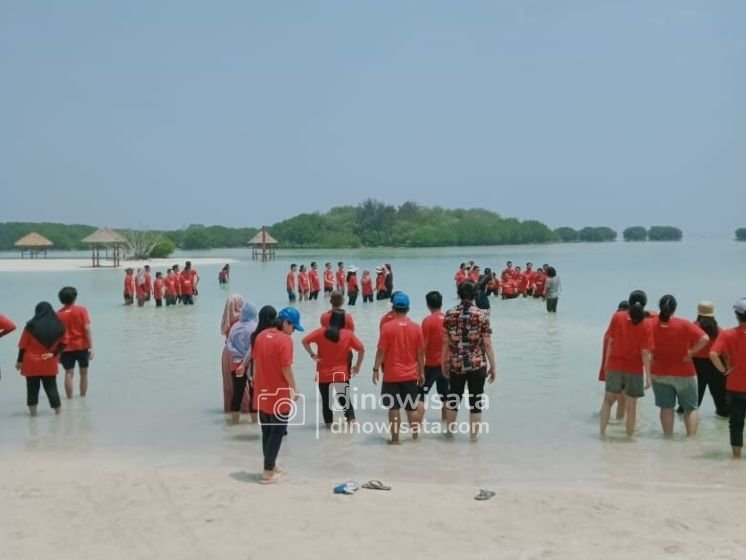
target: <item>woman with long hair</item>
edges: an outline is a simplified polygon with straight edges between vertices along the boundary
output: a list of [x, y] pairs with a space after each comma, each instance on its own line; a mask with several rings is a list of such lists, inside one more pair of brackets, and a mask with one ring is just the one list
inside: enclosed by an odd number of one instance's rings
[[[316, 379], [321, 400], [323, 419], [328, 429], [333, 423], [333, 408], [330, 399], [330, 389], [335, 391], [337, 400], [342, 395], [344, 413], [348, 422], [354, 422], [355, 414], [351, 401], [349, 387], [350, 379], [359, 373], [364, 356], [364, 345], [351, 330], [345, 328], [345, 312], [340, 309], [332, 311], [328, 326], [316, 329], [303, 338], [302, 343], [305, 350], [316, 363]], [[352, 351], [357, 352], [357, 360], [355, 366], [349, 367], [349, 356]], [[316, 346], [316, 352], [311, 348], [312, 343]]]
[[651, 366], [652, 384], [656, 406], [660, 408], [660, 421], [664, 435], [668, 437], [673, 436], [674, 418], [674, 411], [677, 399], [684, 410], [684, 420], [688, 437], [696, 435], [698, 424], [698, 398], [696, 372], [692, 360], [693, 356], [707, 345], [709, 337], [700, 327], [690, 321], [673, 316], [677, 307], [677, 302], [674, 296], [667, 294], [660, 299], [658, 317], [652, 321], [655, 352]]
[[[726, 389], [726, 378], [715, 367], [709, 358], [709, 353], [720, 332], [720, 328], [715, 317], [715, 305], [710, 301], [701, 301], [697, 307], [697, 317], [695, 322], [708, 336], [710, 340], [707, 345], [693, 356], [693, 363], [697, 373], [698, 395], [698, 404], [701, 408], [705, 392], [708, 388], [714, 403], [717, 416], [724, 418], [729, 417]], [[680, 407], [679, 412], [683, 412]]]
[[246, 374], [251, 356], [251, 338], [257, 326], [257, 310], [253, 303], [246, 302], [242, 308], [240, 319], [231, 328], [225, 345], [231, 357], [231, 371], [233, 386], [233, 396], [231, 405], [232, 421], [235, 424], [239, 422], [242, 402], [248, 398], [249, 402], [251, 396], [247, 389], [247, 381], [249, 376]]
[[[609, 337], [608, 328], [603, 337], [602, 359], [598, 377], [599, 381], [606, 382], [606, 374], [605, 369], [607, 345]], [[617, 407], [616, 410], [616, 420], [620, 421], [624, 419], [625, 415], [625, 405], [624, 392], [622, 391], [617, 395], [616, 402]], [[617, 311], [627, 311], [629, 308], [629, 304], [627, 300], [623, 300], [618, 305]]]
[[[222, 316], [220, 330], [227, 343], [228, 336], [233, 325], [239, 321], [244, 303], [244, 297], [238, 294], [232, 294], [227, 298]], [[224, 345], [221, 358], [221, 365], [223, 385], [224, 403], [224, 412], [228, 413], [232, 411], [233, 396], [233, 380], [232, 357], [226, 343]], [[240, 412], [248, 413], [250, 402], [247, 394], [243, 399], [241, 405]]]
[[644, 291], [634, 290], [628, 298], [629, 309], [625, 311], [618, 311], [612, 317], [608, 330], [606, 358], [604, 367], [606, 374], [605, 395], [600, 413], [600, 434], [605, 436], [612, 406], [620, 392], [624, 391], [626, 411], [626, 432], [629, 437], [633, 436], [636, 424], [637, 399], [644, 396], [644, 391], [651, 386], [651, 365], [654, 346], [652, 327], [645, 309], [647, 297]]
[[47, 396], [51, 407], [58, 415], [61, 411], [61, 402], [55, 377], [59, 374], [59, 357], [65, 346], [63, 342], [66, 329], [49, 302], [41, 302], [36, 306], [34, 317], [28, 321], [19, 341], [19, 348], [16, 369], [26, 378], [27, 392], [27, 405], [31, 416], [35, 416], [37, 412], [39, 390], [42, 385]]

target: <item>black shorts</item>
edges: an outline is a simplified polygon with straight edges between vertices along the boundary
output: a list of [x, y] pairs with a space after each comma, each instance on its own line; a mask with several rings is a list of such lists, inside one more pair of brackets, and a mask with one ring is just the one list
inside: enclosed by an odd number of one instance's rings
[[88, 349], [74, 351], [62, 352], [60, 356], [60, 362], [64, 370], [68, 371], [74, 369], [77, 361], [80, 368], [88, 368], [89, 364], [89, 358]]
[[412, 411], [416, 409], [421, 399], [419, 387], [417, 381], [392, 382], [383, 382], [381, 389], [381, 403], [383, 407], [389, 410], [398, 410], [402, 408], [408, 411]]
[[334, 291], [333, 287], [324, 287], [324, 293], [330, 293]]
[[425, 383], [420, 388], [420, 393], [423, 397], [427, 395], [432, 387], [435, 386], [436, 390], [444, 404], [449, 394], [449, 381], [443, 375], [441, 366], [426, 366], [424, 367], [425, 379]]

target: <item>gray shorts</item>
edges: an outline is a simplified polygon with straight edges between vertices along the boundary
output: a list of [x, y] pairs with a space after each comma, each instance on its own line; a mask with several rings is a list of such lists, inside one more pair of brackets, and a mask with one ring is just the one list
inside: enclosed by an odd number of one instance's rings
[[605, 391], [611, 393], [618, 394], [623, 391], [628, 397], [639, 398], [644, 396], [644, 376], [641, 374], [633, 374], [624, 372], [610, 371], [606, 371]]
[[654, 393], [656, 406], [665, 409], [672, 409], [676, 407], [677, 398], [684, 412], [690, 412], [698, 409], [698, 389], [696, 376], [679, 377], [677, 376], [660, 376], [652, 375], [652, 386]]

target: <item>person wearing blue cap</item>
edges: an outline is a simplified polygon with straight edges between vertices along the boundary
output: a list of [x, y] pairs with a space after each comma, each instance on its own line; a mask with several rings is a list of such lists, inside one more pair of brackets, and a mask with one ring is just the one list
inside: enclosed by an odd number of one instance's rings
[[419, 405], [421, 397], [419, 388], [424, 382], [424, 360], [425, 348], [421, 327], [407, 316], [410, 306], [409, 297], [401, 291], [392, 297], [392, 310], [395, 316], [381, 327], [378, 345], [373, 372], [373, 383], [378, 384], [382, 365], [385, 361], [381, 391], [381, 404], [387, 408], [391, 432], [390, 444], [398, 444], [400, 440], [401, 408], [406, 410], [407, 418], [413, 439], [417, 439], [420, 431], [421, 411]]
[[266, 484], [275, 483], [286, 473], [276, 467], [276, 460], [279, 453], [283, 438], [287, 433], [288, 421], [293, 419], [296, 409], [294, 403], [298, 398], [298, 394], [293, 369], [293, 345], [291, 336], [294, 331], [303, 331], [298, 310], [287, 306], [278, 313], [276, 327], [262, 330], [253, 341], [252, 356], [254, 367], [253, 380], [262, 431], [262, 441], [264, 460], [264, 468], [260, 482]]

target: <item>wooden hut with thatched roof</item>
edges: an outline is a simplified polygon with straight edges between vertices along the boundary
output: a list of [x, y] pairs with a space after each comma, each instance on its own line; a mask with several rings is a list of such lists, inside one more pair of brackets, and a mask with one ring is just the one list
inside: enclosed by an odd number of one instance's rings
[[91, 246], [92, 254], [92, 266], [95, 268], [101, 266], [101, 250], [104, 250], [103, 261], [112, 261], [112, 267], [119, 267], [121, 259], [123, 255], [125, 247], [128, 243], [127, 239], [119, 233], [108, 228], [101, 228], [81, 241]]
[[15, 246], [21, 249], [21, 257], [24, 258], [27, 252], [30, 259], [37, 258], [43, 254], [45, 259], [47, 256], [47, 249], [53, 246], [53, 242], [52, 242], [38, 233], [33, 232], [24, 236], [15, 242]]
[[279, 243], [267, 232], [266, 227], [262, 227], [262, 229], [250, 240], [248, 244], [252, 249], [252, 260], [259, 260], [262, 262], [275, 259], [275, 251]]

